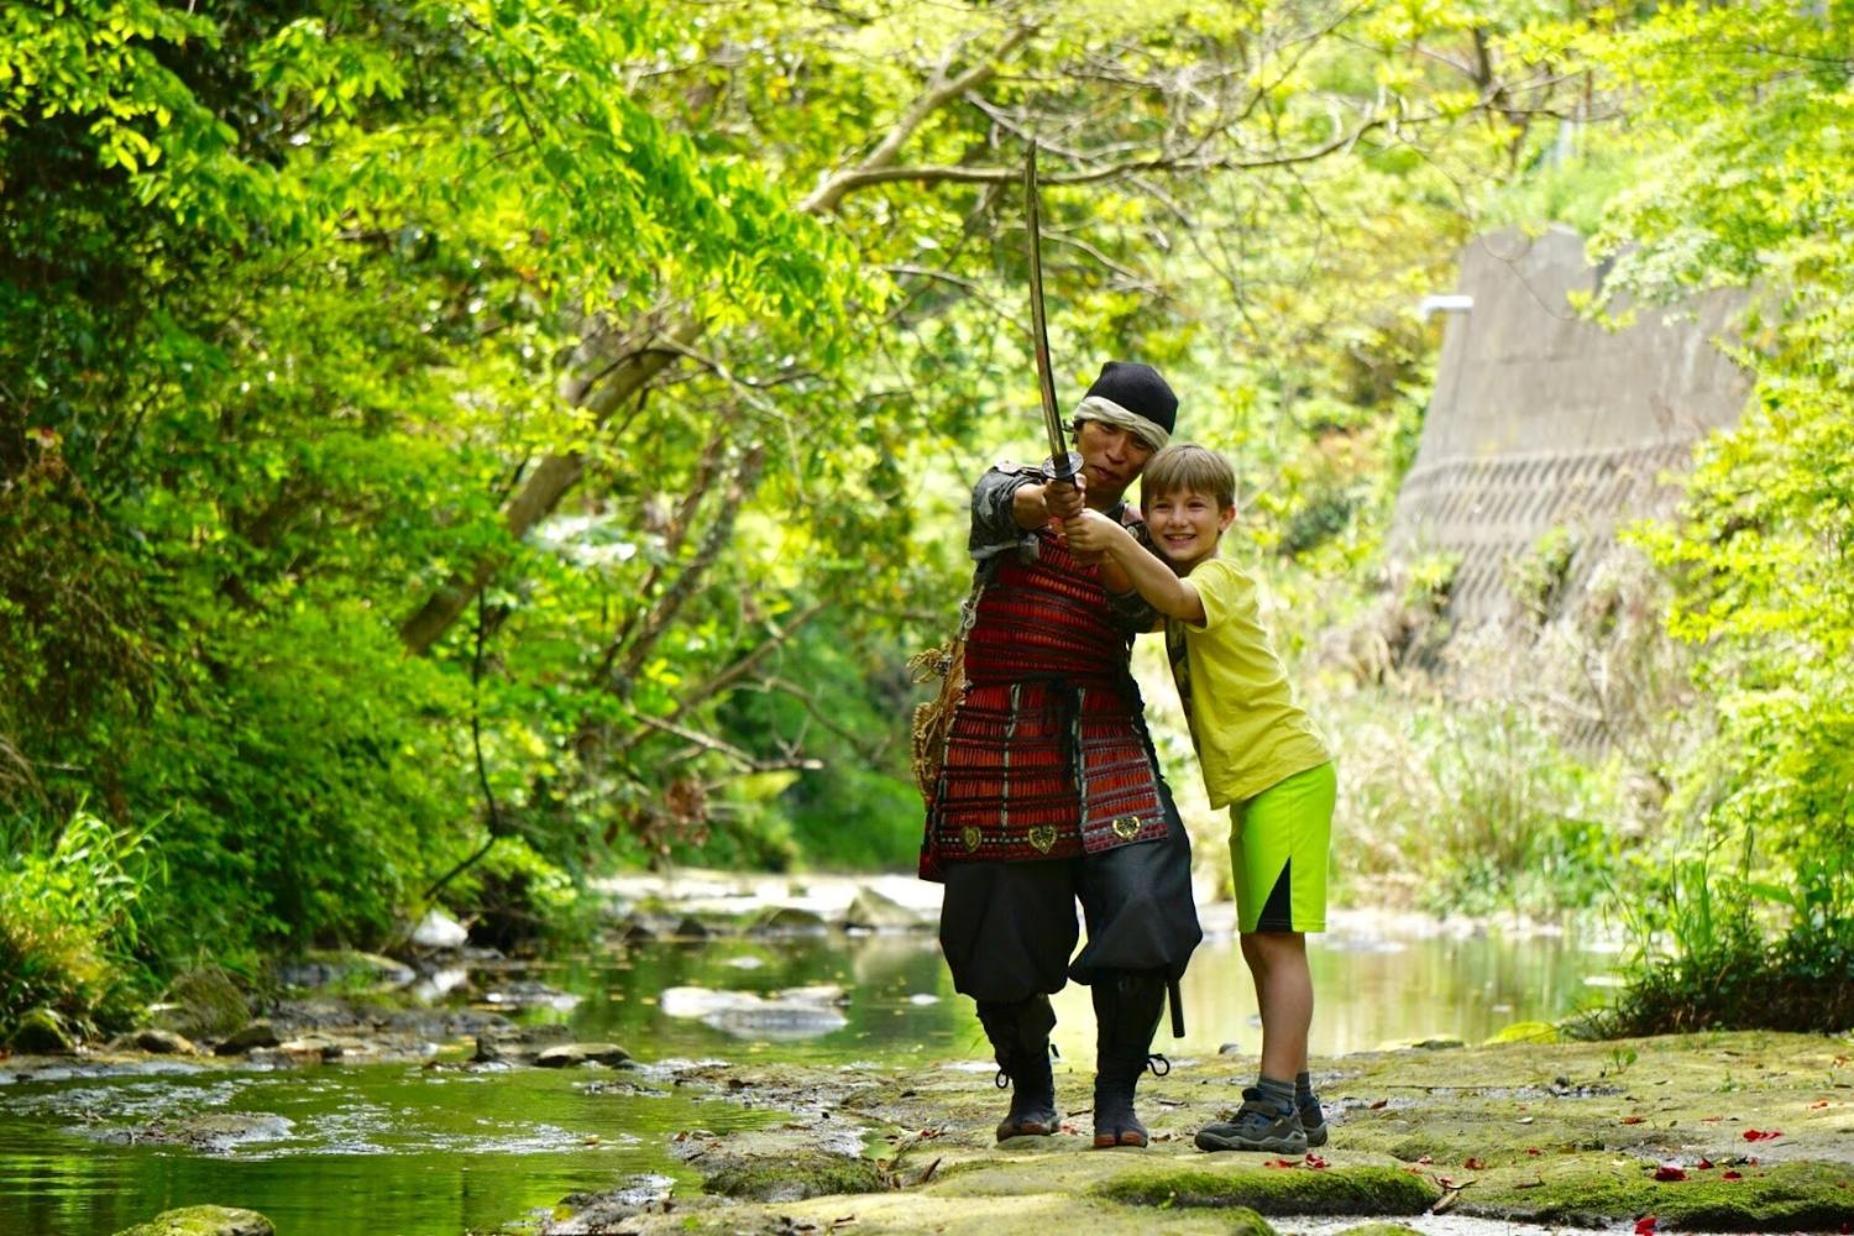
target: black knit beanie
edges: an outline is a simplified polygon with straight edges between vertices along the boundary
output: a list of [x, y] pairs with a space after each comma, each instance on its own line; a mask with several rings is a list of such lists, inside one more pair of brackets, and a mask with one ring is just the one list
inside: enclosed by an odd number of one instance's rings
[[1178, 399], [1161, 375], [1152, 366], [1135, 362], [1109, 361], [1104, 364], [1099, 376], [1086, 392], [1087, 397], [1101, 397], [1160, 427], [1169, 435], [1174, 429]]

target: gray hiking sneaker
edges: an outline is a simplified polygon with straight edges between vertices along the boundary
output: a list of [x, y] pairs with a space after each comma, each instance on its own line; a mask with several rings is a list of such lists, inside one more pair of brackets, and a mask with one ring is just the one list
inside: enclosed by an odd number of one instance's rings
[[1258, 1088], [1250, 1087], [1243, 1091], [1244, 1102], [1229, 1121], [1214, 1122], [1201, 1128], [1194, 1139], [1197, 1147], [1206, 1151], [1236, 1150], [1269, 1152], [1283, 1154], [1304, 1154], [1310, 1144], [1297, 1111], [1291, 1109], [1285, 1112], [1267, 1101]]
[[1323, 1147], [1328, 1141], [1328, 1131], [1320, 1101], [1315, 1097], [1306, 1104], [1299, 1107], [1298, 1113], [1309, 1149]]

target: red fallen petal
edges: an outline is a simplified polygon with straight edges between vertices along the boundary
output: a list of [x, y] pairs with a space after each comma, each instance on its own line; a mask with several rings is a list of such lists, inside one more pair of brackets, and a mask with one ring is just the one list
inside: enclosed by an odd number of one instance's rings
[[1620, 1123], [1626, 1125], [1637, 1125], [1645, 1122], [1646, 1118], [1638, 1115], [1631, 1115], [1621, 1118]]
[[1726, 1180], [1735, 1181], [1743, 1179], [1742, 1174], [1735, 1170], [1727, 1170], [1721, 1174], [1721, 1179]]
[[1652, 1236], [1657, 1230], [1657, 1216], [1650, 1214], [1637, 1219], [1634, 1229], [1636, 1236]]
[[1675, 1182], [1687, 1180], [1687, 1173], [1678, 1166], [1667, 1164], [1658, 1167], [1654, 1174], [1654, 1179], [1663, 1182]]
[[1536, 1157], [1542, 1155], [1542, 1150], [1536, 1147], [1528, 1147], [1525, 1152], [1530, 1156]]
[[1264, 1167], [1280, 1169], [1297, 1167], [1297, 1162], [1283, 1158], [1276, 1158], [1265, 1162]]
[[1747, 1129], [1742, 1134], [1744, 1140], [1751, 1142], [1774, 1139], [1783, 1135], [1780, 1130], [1769, 1130]]
[[1316, 1154], [1309, 1153], [1304, 1160], [1304, 1164], [1307, 1168], [1315, 1170], [1322, 1170], [1329, 1166], [1328, 1162], [1322, 1157]]
[[1483, 1161], [1477, 1157], [1470, 1157], [1463, 1163], [1463, 1167], [1467, 1169], [1476, 1171], [1487, 1170], [1488, 1165]]
[[1369, 1110], [1379, 1110], [1385, 1108], [1388, 1103], [1388, 1098], [1383, 1098], [1369, 1104]]
[[1715, 1165], [1708, 1158], [1702, 1157], [1696, 1162], [1696, 1168], [1703, 1170], [1711, 1170]]
[[1452, 1178], [1438, 1175], [1434, 1178], [1439, 1185], [1446, 1190], [1452, 1190], [1456, 1188], [1456, 1185]]
[[1810, 1105], [1811, 1110], [1826, 1108], [1829, 1104], [1829, 1100], [1822, 1100]]

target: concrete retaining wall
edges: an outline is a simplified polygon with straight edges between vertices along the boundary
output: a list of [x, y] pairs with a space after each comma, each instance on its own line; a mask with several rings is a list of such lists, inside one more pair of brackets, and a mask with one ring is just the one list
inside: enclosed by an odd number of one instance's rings
[[1509, 567], [1556, 527], [1570, 532], [1579, 548], [1572, 564], [1573, 587], [1610, 548], [1618, 524], [1666, 509], [1676, 495], [1664, 475], [1687, 467], [1693, 444], [1713, 428], [1735, 423], [1748, 393], [1748, 380], [1715, 345], [1740, 299], [1712, 293], [1679, 312], [1645, 307], [1631, 327], [1615, 332], [1579, 319], [1567, 297], [1594, 289], [1600, 274], [1585, 259], [1582, 237], [1565, 228], [1532, 239], [1513, 229], [1477, 238], [1462, 253], [1458, 291], [1472, 297], [1472, 308], [1448, 317], [1436, 382], [1414, 465], [1400, 491], [1392, 532], [1392, 555], [1406, 560], [1427, 552], [1458, 552], [1462, 559], [1451, 596], [1450, 616], [1459, 624], [1505, 619], [1517, 606], [1508, 586]]

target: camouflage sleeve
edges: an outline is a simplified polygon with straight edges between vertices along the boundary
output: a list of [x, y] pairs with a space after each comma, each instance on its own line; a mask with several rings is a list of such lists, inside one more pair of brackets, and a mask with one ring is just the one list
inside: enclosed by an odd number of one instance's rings
[[971, 520], [968, 548], [975, 561], [983, 564], [1028, 542], [1034, 544], [1035, 534], [1019, 527], [1013, 515], [1013, 497], [1022, 486], [1043, 482], [1042, 472], [1033, 467], [1011, 463], [1002, 463], [988, 470], [974, 487], [971, 502]]

